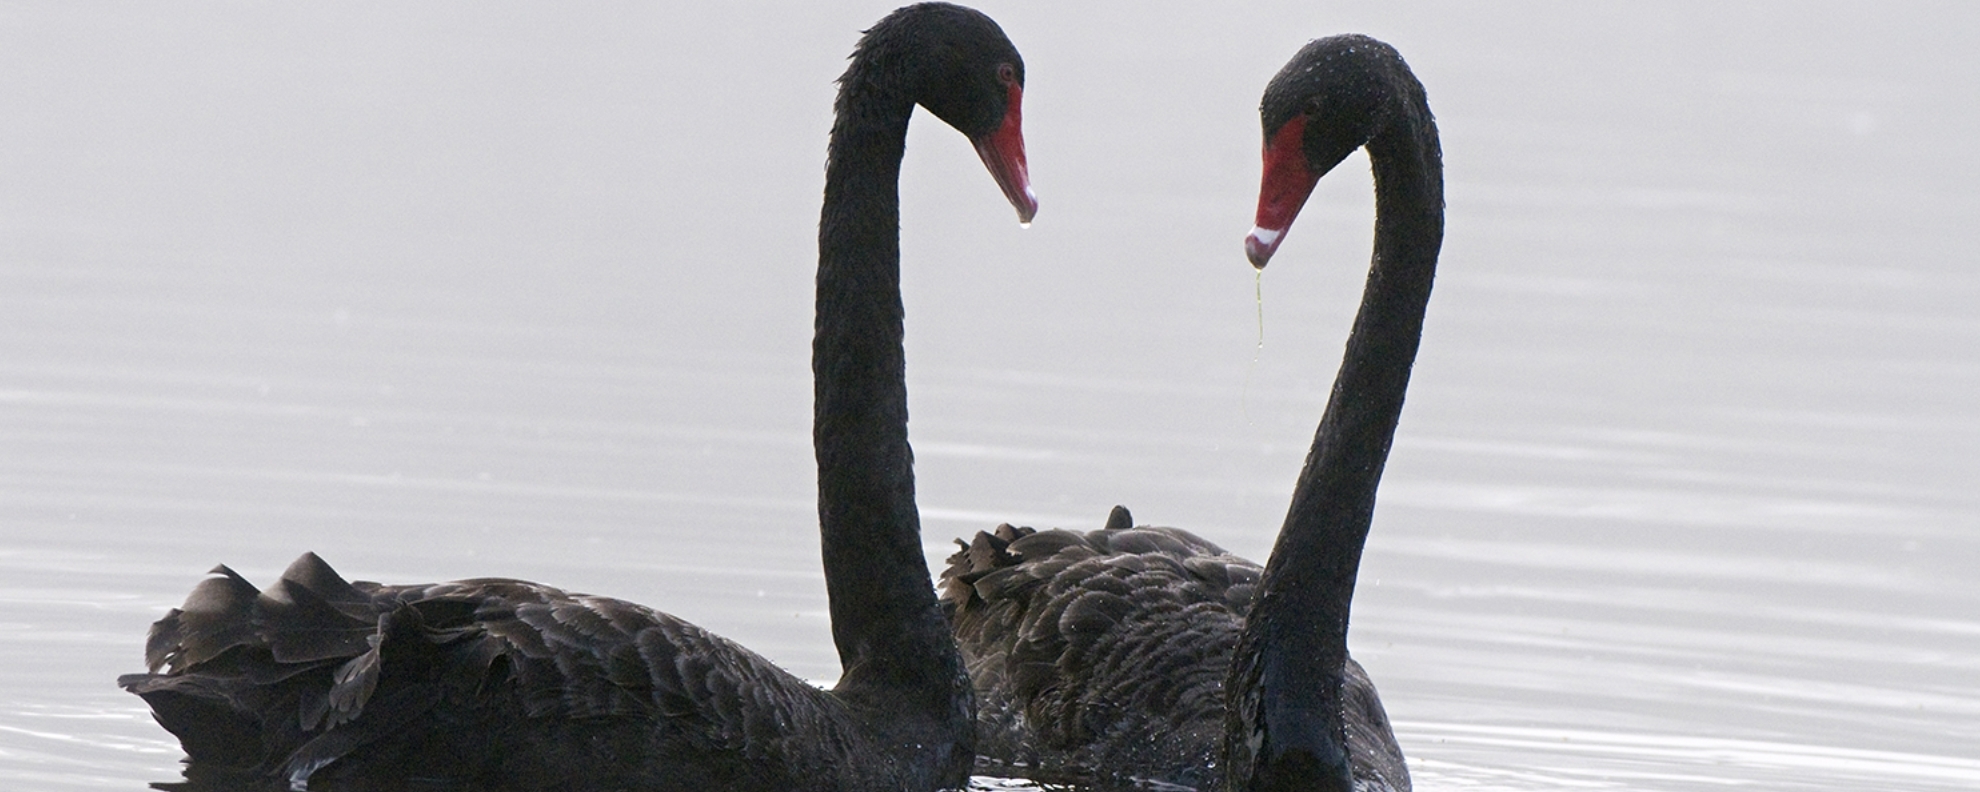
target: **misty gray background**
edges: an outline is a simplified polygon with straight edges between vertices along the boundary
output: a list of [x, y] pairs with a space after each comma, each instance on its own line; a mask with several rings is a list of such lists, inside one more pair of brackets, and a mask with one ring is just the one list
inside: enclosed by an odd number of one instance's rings
[[[1263, 320], [1240, 244], [1256, 201], [1262, 85], [1306, 39], [1354, 30], [1397, 45], [1426, 85], [1445, 138], [1450, 219], [1437, 292], [1362, 573], [1351, 644], [1379, 683], [1421, 789], [1970, 789], [1980, 784], [1980, 233], [1979, 15], [1970, 4], [1786, 3], [984, 3], [1027, 59], [1026, 133], [1041, 215], [1023, 230], [963, 138], [926, 116], [915, 119], [902, 188], [913, 439], [928, 551], [1000, 521], [1092, 529], [1116, 502], [1263, 560], [1330, 384], [1367, 262], [1373, 205], [1359, 154], [1323, 182], [1263, 280]], [[0, 2], [0, 787], [136, 790], [177, 776], [178, 747], [112, 679], [141, 668], [145, 628], [223, 560], [261, 584], [309, 549], [350, 577], [407, 582], [502, 574], [655, 605], [738, 640], [808, 679], [836, 677], [818, 566], [809, 439], [811, 274], [833, 83], [859, 32], [895, 3], [217, 4]]]

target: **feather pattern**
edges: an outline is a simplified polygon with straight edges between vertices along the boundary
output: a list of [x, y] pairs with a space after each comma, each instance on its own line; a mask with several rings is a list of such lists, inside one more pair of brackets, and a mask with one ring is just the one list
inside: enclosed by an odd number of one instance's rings
[[[181, 735], [191, 762], [265, 772], [300, 786], [324, 768], [337, 768], [336, 777], [442, 777], [526, 787], [553, 767], [559, 783], [582, 780], [658, 789], [719, 782], [791, 789], [824, 788], [810, 772], [824, 769], [834, 755], [886, 754], [854, 710], [741, 646], [668, 615], [639, 605], [512, 580], [488, 579], [401, 586], [346, 582], [314, 554], [304, 554], [276, 583], [260, 593], [231, 570], [221, 566], [178, 608], [154, 625], [146, 654], [151, 673], [124, 676], [118, 683], [145, 698], [166, 728]], [[902, 782], [876, 766], [865, 782], [892, 789]], [[661, 761], [671, 755], [702, 757], [692, 773]], [[209, 723], [224, 712], [228, 729], [181, 729], [192, 722]], [[571, 755], [599, 760], [589, 771], [568, 759]]]
[[[1108, 788], [1146, 787], [1152, 783], [1221, 790], [1226, 676], [1262, 572], [1261, 567], [1181, 528], [1133, 525], [1129, 510], [1116, 506], [1103, 529], [1085, 532], [1001, 525], [960, 545], [941, 577], [943, 600], [974, 682], [978, 701], [978, 772]], [[1375, 688], [1358, 664], [1348, 661], [1349, 742], [1355, 755], [1400, 755]]]
[[1408, 792], [1409, 773], [1374, 687], [1347, 649], [1348, 620], [1362, 550], [1371, 526], [1379, 482], [1398, 423], [1421, 334], [1443, 233], [1442, 159], [1438, 134], [1421, 85], [1393, 47], [1365, 36], [1343, 35], [1310, 42], [1269, 82], [1259, 109], [1266, 143], [1259, 209], [1245, 249], [1254, 266], [1265, 267], [1319, 178], [1365, 145], [1376, 181], [1376, 234], [1368, 279], [1343, 360], [1269, 562], [1263, 569], [1182, 530], [1133, 526], [1128, 511], [1117, 506], [1102, 530], [1085, 533], [1002, 527], [968, 542], [943, 575], [944, 603], [979, 696], [979, 771], [1113, 787], [1157, 784], [1236, 792]]
[[946, 3], [925, 3], [896, 10], [865, 33], [840, 81], [820, 220], [814, 353], [814, 438], [823, 565], [842, 675], [833, 691], [818, 690], [743, 648], [669, 615], [625, 602], [501, 578], [402, 587], [349, 581], [308, 553], [265, 590], [220, 566], [154, 628], [147, 642], [147, 672], [118, 680], [146, 701], [191, 757], [187, 777], [235, 773], [301, 788], [527, 790], [894, 790], [921, 792], [964, 785], [973, 753], [974, 711], [969, 680], [939, 610], [922, 554], [909, 444], [899, 281], [898, 179], [909, 116], [920, 105], [968, 135], [1022, 219], [1034, 212], [1020, 129], [1023, 61], [996, 23], [979, 12]]

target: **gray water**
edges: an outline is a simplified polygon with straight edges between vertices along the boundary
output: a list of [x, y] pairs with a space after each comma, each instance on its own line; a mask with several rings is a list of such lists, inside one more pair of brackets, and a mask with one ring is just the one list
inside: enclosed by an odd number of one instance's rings
[[[1974, 789], [1980, 779], [1980, 196], [1980, 13], [1966, 4], [1264, 4], [985, 3], [1027, 57], [1026, 130], [1042, 214], [1023, 230], [959, 134], [918, 117], [905, 169], [903, 240], [915, 452], [928, 552], [1001, 521], [1091, 529], [1119, 502], [1144, 522], [1184, 526], [1254, 559], [1266, 554], [1327, 391], [1366, 266], [1372, 211], [1365, 161], [1357, 155], [1323, 183], [1260, 285], [1240, 253], [1258, 181], [1257, 94], [1305, 39], [1355, 30], [1391, 41], [1425, 82], [1445, 136], [1450, 222], [1436, 297], [1360, 580], [1352, 648], [1378, 681], [1420, 789]], [[219, 561], [262, 583], [307, 549], [356, 578], [406, 582], [503, 574], [655, 605], [733, 638], [820, 683], [837, 676], [818, 565], [808, 433], [811, 270], [832, 84], [858, 34], [891, 4], [603, 4], [0, 5], [0, 704], [0, 788], [135, 790], [177, 777], [178, 747], [112, 679], [141, 668], [145, 628]]]

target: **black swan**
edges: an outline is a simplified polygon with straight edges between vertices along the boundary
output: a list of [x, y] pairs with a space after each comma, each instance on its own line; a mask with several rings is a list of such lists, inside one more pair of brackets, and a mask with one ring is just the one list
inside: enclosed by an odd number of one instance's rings
[[910, 113], [919, 103], [972, 139], [1002, 189], [1027, 221], [1037, 208], [1028, 184], [1019, 116], [1024, 64], [995, 22], [970, 8], [932, 3], [897, 10], [864, 34], [839, 85], [821, 220], [814, 354], [816, 451], [824, 570], [843, 675], [832, 691], [819, 690], [738, 645], [648, 607], [511, 580], [479, 579], [420, 586], [349, 582], [307, 553], [264, 592], [222, 566], [152, 628], [145, 654], [152, 673], [123, 676], [118, 683], [143, 698], [189, 754], [188, 778], [223, 772], [292, 788], [682, 790], [936, 790], [965, 785], [973, 756], [973, 700], [966, 674], [935, 599], [920, 540], [907, 435], [898, 248], [898, 177]]
[[1311, 42], [1272, 80], [1261, 101], [1265, 165], [1256, 225], [1245, 242], [1251, 263], [1264, 268], [1320, 177], [1364, 145], [1375, 176], [1377, 218], [1371, 271], [1340, 371], [1269, 563], [1263, 570], [1184, 530], [1134, 526], [1127, 511], [1117, 506], [1104, 529], [1087, 533], [1002, 526], [967, 543], [943, 575], [943, 600], [979, 695], [978, 772], [1111, 787], [1166, 783], [1206, 790], [1409, 790], [1408, 772], [1372, 682], [1346, 651], [1349, 607], [1377, 490], [1415, 357], [1442, 237], [1442, 169], [1438, 135], [1421, 86], [1393, 48], [1369, 37], [1341, 36]]

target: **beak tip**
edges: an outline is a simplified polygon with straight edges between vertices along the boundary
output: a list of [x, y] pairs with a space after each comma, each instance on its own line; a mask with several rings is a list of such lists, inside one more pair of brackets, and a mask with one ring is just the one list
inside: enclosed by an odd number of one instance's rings
[[1262, 270], [1272, 257], [1283, 238], [1284, 230], [1254, 227], [1245, 239], [1245, 250], [1248, 259], [1255, 268]]

